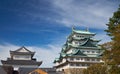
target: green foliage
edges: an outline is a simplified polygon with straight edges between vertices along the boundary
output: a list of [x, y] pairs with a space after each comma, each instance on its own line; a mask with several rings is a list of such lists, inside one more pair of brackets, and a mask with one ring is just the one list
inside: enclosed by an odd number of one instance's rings
[[109, 56], [108, 59], [109, 61], [109, 57], [111, 57], [112, 63], [111, 63], [112, 65], [114, 61], [114, 65], [115, 64], [119, 65], [120, 63], [120, 59], [117, 58], [120, 58], [120, 42], [119, 44], [120, 40], [120, 5], [118, 9], [115, 13], [114, 11], [113, 17], [109, 19], [109, 23], [106, 25], [108, 26], [107, 30], [105, 30], [110, 37], [111, 37], [113, 41], [112, 48], [110, 49], [112, 49], [110, 53], [109, 54], [105, 54], [103, 55], [108, 55]]
[[120, 7], [119, 5], [118, 11], [114, 12], [113, 17], [109, 19], [109, 23], [107, 24], [108, 28], [109, 29], [105, 30], [109, 36], [111, 36], [113, 39], [114, 41], [114, 37], [115, 38], [117, 33], [120, 33], [120, 28], [119, 30], [120, 26]]
[[112, 65], [109, 71], [108, 69], [109, 73], [110, 74], [120, 74], [120, 67], [114, 65], [113, 67]]
[[100, 65], [102, 64], [97, 64], [93, 65], [83, 71], [83, 74], [107, 74], [106, 70], [107, 70], [106, 66]]
[[68, 68], [70, 69], [65, 69], [64, 72], [64, 74], [83, 74], [83, 69], [77, 68]]

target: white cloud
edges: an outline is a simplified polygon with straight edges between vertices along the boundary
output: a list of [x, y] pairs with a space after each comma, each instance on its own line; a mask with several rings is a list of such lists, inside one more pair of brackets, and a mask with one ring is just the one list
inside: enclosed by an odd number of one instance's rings
[[[59, 53], [61, 49], [61, 47], [57, 45], [48, 45], [44, 48], [33, 46], [27, 46], [25, 47], [32, 51], [35, 51], [36, 53], [34, 57], [35, 59], [36, 57], [37, 61], [43, 61], [42, 65], [39, 67], [53, 67], [54, 64], [53, 63], [54, 59], [59, 56]], [[3, 44], [5, 45], [0, 45], [0, 60], [6, 60], [8, 56], [9, 57], [10, 57], [9, 52], [9, 50], [15, 50], [21, 47], [22, 46], [19, 46], [11, 44]]]
[[55, 58], [59, 56], [59, 53], [61, 49], [61, 47], [57, 45], [53, 46], [55, 45], [49, 45], [45, 48], [43, 48], [32, 46], [34, 47], [29, 46], [28, 49], [34, 50], [36, 53], [35, 57], [39, 58], [37, 59], [39, 60], [43, 60], [43, 65], [42, 63], [41, 67], [52, 67], [53, 66], [53, 62]]
[[61, 14], [62, 18], [61, 16], [61, 19], [56, 19], [57, 22], [61, 23], [66, 26], [76, 25], [83, 26], [83, 25], [87, 26], [91, 28], [103, 29], [107, 27], [106, 26], [105, 24], [109, 21], [107, 20], [112, 16], [113, 12], [118, 8], [115, 9], [114, 2], [106, 1], [105, 0], [99, 1], [97, 2], [96, 0], [92, 0], [88, 1], [88, 0], [83, 1], [71, 0], [54, 0], [54, 1], [53, 5], [57, 8], [62, 10], [62, 11], [58, 13]]
[[103, 44], [103, 43], [111, 41], [110, 37], [108, 36], [104, 33], [98, 33], [100, 34], [95, 34], [97, 35], [93, 38], [100, 40], [101, 40], [99, 44]]
[[10, 56], [9, 53], [10, 50], [14, 50], [19, 48], [19, 46], [14, 45], [7, 43], [3, 43], [5, 44], [1, 44], [0, 47], [0, 60], [3, 59], [3, 60], [7, 59], [8, 56]]

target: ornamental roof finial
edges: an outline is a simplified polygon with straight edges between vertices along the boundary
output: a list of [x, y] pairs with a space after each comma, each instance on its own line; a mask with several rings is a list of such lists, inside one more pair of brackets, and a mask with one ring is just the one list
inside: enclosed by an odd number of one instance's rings
[[86, 31], [89, 31], [89, 29], [90, 28], [86, 27]]
[[72, 27], [72, 30], [76, 29], [75, 28], [74, 24]]

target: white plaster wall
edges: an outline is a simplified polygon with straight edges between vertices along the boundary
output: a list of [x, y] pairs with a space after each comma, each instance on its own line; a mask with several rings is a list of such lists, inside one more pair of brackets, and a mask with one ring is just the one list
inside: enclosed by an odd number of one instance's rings
[[13, 58], [15, 60], [31, 60], [31, 55], [14, 55]]
[[18, 70], [20, 67], [31, 68], [38, 68], [40, 66], [34, 65], [12, 65], [14, 69], [14, 70]]
[[60, 64], [57, 62], [56, 61], [55, 66], [58, 66]]
[[79, 66], [73, 65], [75, 66], [70, 66], [70, 64], [68, 64], [62, 67], [57, 68], [56, 71], [62, 71], [63, 69], [76, 68], [87, 68], [89, 66]]
[[[67, 58], [68, 61], [75, 62], [90, 62], [95, 63], [104, 62], [101, 60], [97, 60], [97, 58], [90, 58], [88, 59], [90, 60], [86, 60], [89, 58], [86, 58], [81, 57], [80, 59], [80, 56], [78, 60], [77, 58], [79, 57], [75, 58], [74, 57], [72, 61], [70, 58]], [[93, 59], [94, 59], [94, 60], [93, 61]]]
[[62, 71], [64, 69], [70, 68], [69, 67], [68, 63], [67, 65], [57, 68], [56, 71]]
[[82, 38], [80, 39], [86, 38], [90, 38], [94, 36], [90, 35], [84, 35], [78, 34], [74, 34], [73, 37]]
[[72, 50], [75, 50], [71, 48], [72, 49], [70, 49], [65, 53], [69, 54], [72, 53]]
[[22, 49], [17, 52], [28, 52], [26, 49], [22, 48]]
[[[98, 52], [100, 51], [97, 49], [81, 49], [81, 53], [82, 52], [85, 54], [100, 54]], [[92, 52], [93, 50], [94, 52], [95, 53]], [[88, 51], [89, 51], [89, 52], [88, 53]]]

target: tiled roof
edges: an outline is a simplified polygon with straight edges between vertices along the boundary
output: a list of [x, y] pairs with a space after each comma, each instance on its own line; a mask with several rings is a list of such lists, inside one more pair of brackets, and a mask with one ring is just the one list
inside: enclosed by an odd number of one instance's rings
[[17, 52], [21, 50], [22, 49], [24, 49], [29, 52], [32, 52], [25, 47], [23, 45], [22, 47], [14, 51], [15, 52]]
[[42, 61], [38, 62], [34, 60], [6, 60], [8, 61], [1, 60], [2, 64], [5, 65], [3, 64], [16, 65], [36, 65], [40, 66], [42, 63]]
[[93, 43], [92, 45], [92, 41], [89, 39], [88, 38], [87, 42], [86, 42], [82, 45], [80, 46], [91, 47], [96, 47]]
[[[33, 58], [34, 54], [36, 53], [29, 50], [23, 46], [23, 47], [20, 48], [14, 51], [10, 51], [10, 55], [16, 55], [14, 54], [21, 55], [29, 55], [27, 54], [32, 55]], [[26, 51], [28, 52], [18, 52], [23, 49], [24, 49]]]
[[17, 55], [22, 54], [27, 54], [25, 55], [30, 54], [32, 55], [36, 52], [22, 52], [10, 51], [10, 54], [19, 54]]
[[88, 34], [95, 35], [95, 33], [92, 33], [88, 31], [77, 30], [73, 29], [72, 31], [76, 33], [84, 34]]
[[84, 38], [80, 40], [81, 42], [81, 40], [85, 42], [80, 43], [82, 44], [76, 45], [75, 45], [70, 42], [66, 42], [66, 44], [64, 44], [64, 45], [61, 52], [65, 52], [69, 50], [70, 47], [77, 48], [96, 48], [94, 49], [98, 48], [96, 44], [93, 44], [93, 42], [96, 42], [89, 38]]
[[72, 55], [77, 55], [82, 56], [86, 56], [86, 55], [82, 53], [84, 52], [82, 52], [78, 49], [77, 49], [73, 51]]

